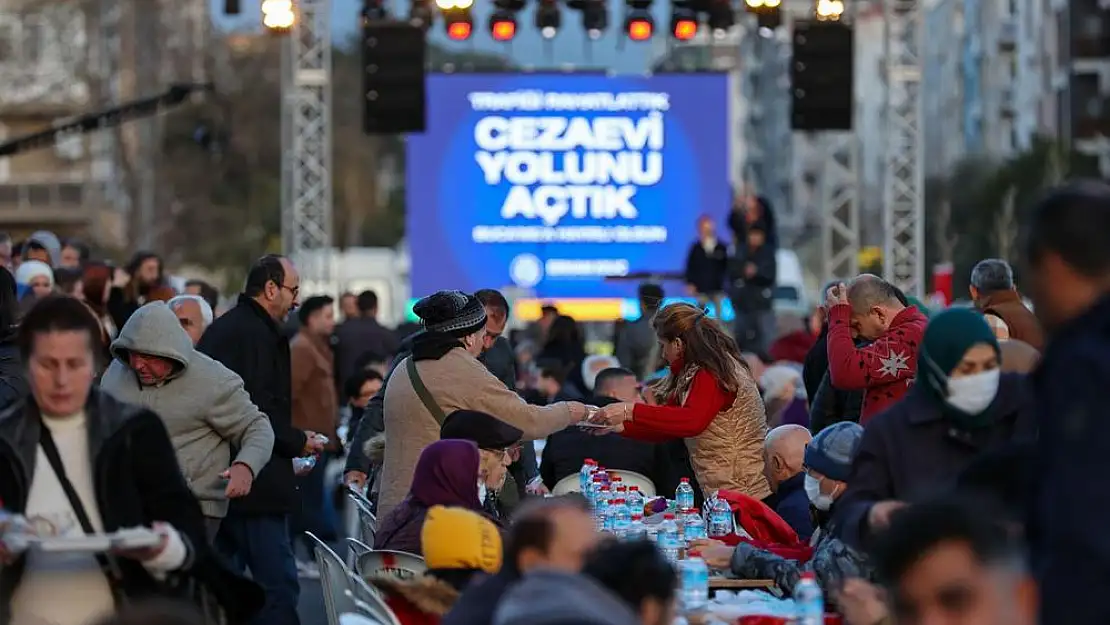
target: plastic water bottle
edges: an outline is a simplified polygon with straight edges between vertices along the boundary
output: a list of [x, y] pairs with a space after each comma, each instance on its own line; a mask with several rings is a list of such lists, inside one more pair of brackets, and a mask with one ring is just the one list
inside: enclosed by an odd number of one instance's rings
[[797, 612], [795, 623], [799, 625], [824, 625], [824, 604], [822, 591], [813, 572], [805, 572], [794, 589], [793, 596]]
[[628, 505], [632, 513], [643, 513], [645, 501], [644, 497], [637, 486], [631, 486], [627, 495]]
[[588, 493], [593, 474], [597, 469], [597, 464], [595, 460], [587, 458], [581, 468], [579, 473], [580, 491], [584, 496]]
[[687, 558], [678, 563], [678, 571], [680, 582], [680, 597], [683, 610], [686, 614], [704, 611], [708, 606], [709, 584], [709, 573], [708, 568], [699, 551], [695, 550], [690, 552]]
[[683, 510], [694, 508], [694, 492], [688, 478], [682, 478], [679, 485], [676, 490], [675, 498], [678, 509]]
[[611, 498], [608, 486], [601, 486], [598, 491], [597, 499], [595, 503], [595, 520], [598, 531], [606, 531], [607, 527]]
[[704, 521], [696, 509], [690, 509], [685, 512], [683, 520], [684, 526], [684, 540], [688, 543], [701, 539], [707, 538], [706, 526]]
[[592, 507], [596, 510], [598, 506], [598, 500], [601, 494], [601, 489], [604, 485], [602, 482], [602, 476], [595, 472], [591, 478], [591, 481], [589, 491], [588, 498]]
[[613, 501], [611, 508], [611, 512], [613, 519], [612, 533], [621, 538], [627, 538], [631, 530], [632, 521], [625, 499], [618, 498]]
[[682, 546], [674, 513], [665, 513], [663, 521], [659, 528], [657, 536], [657, 543], [659, 548], [668, 561], [675, 565], [679, 562]]
[[300, 475], [310, 471], [316, 467], [317, 457], [314, 455], [304, 457], [300, 457], [292, 459], [294, 473]]
[[643, 515], [634, 511], [630, 516], [630, 526], [627, 535], [627, 540], [644, 540], [649, 538], [646, 525], [643, 520]]
[[708, 537], [713, 538], [718, 538], [728, 536], [733, 533], [733, 517], [731, 507], [728, 502], [718, 497], [715, 493], [710, 502], [708, 508]]

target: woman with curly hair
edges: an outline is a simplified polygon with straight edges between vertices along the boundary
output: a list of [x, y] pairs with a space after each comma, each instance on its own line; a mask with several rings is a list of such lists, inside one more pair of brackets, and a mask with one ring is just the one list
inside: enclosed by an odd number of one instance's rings
[[742, 358], [735, 342], [717, 323], [696, 306], [676, 302], [659, 310], [653, 323], [663, 357], [668, 363], [668, 374], [651, 388], [659, 405], [623, 402], [605, 406], [592, 418], [595, 422], [606, 423], [627, 437], [652, 443], [685, 438], [695, 475], [705, 495], [724, 488], [762, 500], [772, 494], [764, 473], [763, 445], [768, 429], [765, 410], [756, 381]]

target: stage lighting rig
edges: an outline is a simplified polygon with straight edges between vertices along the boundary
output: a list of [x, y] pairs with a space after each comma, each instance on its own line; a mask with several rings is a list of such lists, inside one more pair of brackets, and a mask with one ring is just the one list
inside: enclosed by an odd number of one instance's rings
[[544, 39], [551, 39], [556, 36], [561, 25], [561, 11], [557, 0], [540, 0], [539, 4], [536, 9], [535, 18], [535, 25]]
[[782, 23], [782, 19], [781, 8], [782, 0], [745, 0], [745, 11], [756, 15], [758, 26], [762, 28], [777, 29]]
[[816, 17], [818, 21], [839, 21], [845, 10], [844, 2], [841, 0], [817, 0], [815, 8]]
[[591, 40], [598, 40], [609, 25], [609, 14], [606, 0], [567, 0], [567, 6], [570, 10], [581, 11], [583, 28]]
[[728, 32], [735, 24], [735, 16], [731, 0], [709, 0], [705, 9], [707, 18], [707, 25], [713, 32], [715, 36], [722, 36]]
[[506, 42], [511, 41], [515, 36], [517, 29], [517, 13], [525, 7], [525, 0], [494, 0], [494, 12], [490, 15], [488, 27], [491, 36], [495, 41]]
[[443, 16], [446, 32], [449, 38], [456, 41], [464, 41], [470, 38], [473, 30], [473, 21], [472, 12], [474, 0], [436, 0], [436, 4]]
[[409, 20], [411, 24], [425, 30], [431, 27], [434, 21], [434, 17], [431, 5], [431, 0], [411, 0], [409, 15]]
[[654, 22], [651, 12], [652, 0], [626, 0], [626, 14], [624, 26], [626, 35], [633, 41], [640, 42], [650, 40], [654, 33]]
[[260, 6], [263, 25], [267, 31], [278, 34], [287, 33], [292, 29], [296, 21], [296, 11], [292, 0], [263, 0]]
[[693, 7], [691, 0], [672, 0], [671, 23], [671, 35], [676, 39], [682, 41], [688, 41], [692, 39], [696, 36], [698, 29], [698, 17], [697, 12]]

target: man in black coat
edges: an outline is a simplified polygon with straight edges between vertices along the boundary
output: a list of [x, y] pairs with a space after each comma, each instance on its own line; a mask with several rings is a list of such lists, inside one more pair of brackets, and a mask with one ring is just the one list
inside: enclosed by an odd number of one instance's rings
[[297, 303], [299, 292], [299, 275], [290, 261], [284, 257], [269, 255], [258, 260], [249, 271], [244, 291], [235, 307], [216, 320], [207, 330], [197, 348], [239, 374], [253, 402], [269, 417], [275, 437], [272, 459], [256, 477], [250, 494], [233, 501], [217, 537], [216, 546], [241, 567], [249, 568], [254, 578], [266, 591], [266, 605], [256, 621], [259, 625], [298, 625], [297, 609], [299, 589], [297, 571], [288, 526], [289, 514], [299, 505], [291, 459], [319, 452], [322, 448], [314, 433], [297, 430], [291, 426], [291, 372], [289, 343], [282, 331], [281, 322]]
[[388, 358], [397, 351], [400, 342], [394, 332], [383, 326], [377, 320], [379, 305], [377, 294], [371, 290], [365, 290], [357, 296], [358, 316], [346, 319], [336, 327], [334, 335], [335, 341], [335, 355], [337, 384], [341, 387], [356, 371], [357, 364], [365, 354], [370, 353]]
[[70, 554], [41, 551], [32, 554], [11, 552], [0, 542], [0, 624], [27, 622], [84, 622], [140, 598], [174, 593], [170, 584], [191, 579], [225, 609], [230, 623], [244, 623], [262, 604], [261, 588], [223, 568], [207, 543], [202, 511], [183, 477], [170, 438], [160, 418], [150, 410], [123, 403], [93, 387], [101, 330], [82, 302], [69, 297], [57, 296], [40, 300], [24, 319], [18, 342], [32, 388], [29, 397], [0, 412], [0, 499], [6, 512], [25, 516], [40, 538], [76, 537], [139, 527], [151, 528], [161, 536], [157, 545], [76, 559]]
[[1039, 431], [1034, 512], [1029, 525], [1029, 540], [1041, 593], [1041, 624], [1100, 625], [1110, 622], [1110, 606], [1095, 590], [1110, 585], [1110, 537], [1103, 523], [1110, 511], [1110, 490], [1104, 477], [1110, 473], [1110, 421], [1106, 417], [1106, 390], [1110, 383], [1110, 187], [1103, 182], [1081, 181], [1052, 191], [1033, 208], [1028, 224], [1028, 257], [1031, 267], [1030, 283], [1035, 312], [1050, 336], [1039, 370], [1033, 375]]

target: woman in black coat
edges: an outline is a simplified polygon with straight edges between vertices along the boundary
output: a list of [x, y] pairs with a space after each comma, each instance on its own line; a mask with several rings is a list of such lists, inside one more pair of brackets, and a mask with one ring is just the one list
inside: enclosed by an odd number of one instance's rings
[[25, 397], [28, 391], [28, 386], [24, 375], [22, 363], [15, 342], [15, 336], [18, 328], [19, 306], [15, 279], [9, 271], [5, 269], [0, 272], [0, 411]]

